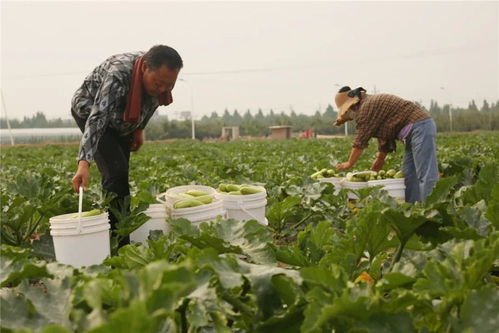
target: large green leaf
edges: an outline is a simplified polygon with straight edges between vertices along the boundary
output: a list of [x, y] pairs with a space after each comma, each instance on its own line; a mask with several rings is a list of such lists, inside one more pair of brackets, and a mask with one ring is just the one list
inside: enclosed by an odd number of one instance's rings
[[46, 260], [55, 260], [55, 252], [54, 248], [53, 239], [48, 230], [38, 239], [33, 241], [32, 244], [33, 250], [33, 254], [38, 257], [42, 258]]
[[453, 329], [457, 332], [467, 332], [471, 333], [486, 332], [497, 332], [499, 325], [499, 318], [497, 314], [497, 309], [499, 309], [499, 290], [493, 286], [488, 286], [482, 289], [470, 291], [462, 305], [458, 320], [457, 318], [453, 323]]
[[483, 280], [493, 265], [499, 254], [499, 241], [498, 234], [496, 233], [491, 235], [486, 239], [478, 241], [467, 240], [458, 243], [450, 241], [446, 248], [442, 246], [442, 250], [447, 251], [447, 256], [442, 260], [437, 260], [434, 258], [430, 258], [423, 269], [424, 279], [419, 279], [414, 286], [415, 291], [426, 293], [435, 297], [446, 296], [450, 293], [456, 292], [460, 298], [466, 289], [474, 289], [483, 284]]
[[72, 327], [69, 316], [70, 316], [72, 301], [71, 281], [72, 275], [72, 270], [66, 266], [55, 264], [48, 264], [48, 270], [55, 276], [53, 279], [43, 278], [34, 282], [30, 282], [26, 280], [22, 281], [18, 287], [10, 289], [6, 288], [0, 289], [2, 312], [1, 310], [2, 323], [2, 327], [13, 329], [29, 328], [37, 331], [50, 324], [56, 324], [69, 329]]
[[42, 316], [46, 318], [48, 322], [57, 324], [69, 328], [71, 327], [69, 315], [70, 315], [72, 300], [72, 295], [69, 277], [60, 277], [56, 279], [43, 279], [37, 284], [31, 285], [26, 282], [24, 282], [20, 285], [18, 291], [25, 295], [25, 296]]
[[385, 217], [386, 215], [381, 215], [380, 212], [386, 206], [379, 202], [375, 201], [368, 204], [359, 214], [355, 221], [357, 230], [356, 231], [356, 237], [357, 241], [365, 241], [365, 249], [369, 254], [369, 258], [373, 259], [382, 251], [395, 245], [389, 241], [388, 236], [390, 232], [390, 225]]
[[387, 291], [396, 288], [402, 287], [407, 288], [411, 286], [416, 280], [415, 278], [405, 275], [399, 272], [392, 272], [383, 276], [383, 278], [377, 283], [377, 287], [382, 291]]
[[291, 246], [287, 245], [279, 246], [277, 253], [277, 256], [280, 261], [295, 266], [306, 266], [318, 264], [328, 250], [333, 244], [333, 236], [335, 232], [330, 222], [322, 221], [315, 226], [309, 225], [302, 231], [298, 235], [296, 243]]
[[126, 304], [125, 300], [127, 293], [123, 286], [120, 283], [121, 281], [117, 279], [105, 278], [94, 278], [84, 285], [83, 296], [87, 304], [92, 308], [92, 312], [88, 314], [87, 320], [90, 326], [95, 326], [103, 324], [107, 319], [106, 311], [116, 309]]
[[119, 268], [126, 269], [134, 269], [142, 267], [146, 265], [150, 262], [155, 259], [150, 249], [142, 245], [128, 245], [123, 247], [118, 250], [118, 255], [113, 257], [107, 258], [104, 260], [104, 264]]
[[208, 269], [218, 274], [218, 277], [223, 288], [230, 289], [241, 287], [244, 282], [242, 274], [241, 274], [239, 265], [236, 259], [232, 257], [220, 257], [217, 252], [210, 248], [200, 251], [196, 256], [196, 263], [199, 267]]
[[499, 183], [498, 183], [493, 186], [493, 188], [491, 194], [491, 198], [488, 204], [487, 211], [485, 215], [485, 216], [494, 226], [497, 231], [499, 228]]
[[31, 251], [27, 249], [23, 249], [2, 245], [2, 253], [0, 256], [0, 287], [10, 286], [14, 286], [25, 280], [36, 278], [48, 277], [52, 276], [47, 272], [46, 266], [46, 262], [42, 261], [30, 260], [28, 257]]
[[294, 208], [301, 202], [301, 198], [298, 196], [288, 196], [282, 201], [276, 202], [269, 207], [266, 214], [269, 220], [270, 226], [276, 226], [280, 225], [286, 221], [286, 219], [293, 215], [295, 213]]
[[353, 332], [364, 332], [364, 330], [373, 333], [404, 333], [417, 332], [417, 330], [415, 329], [411, 318], [407, 312], [402, 312], [393, 314], [389, 313], [377, 313], [370, 316], [367, 320], [361, 321], [354, 326], [356, 327], [350, 331]]
[[246, 255], [253, 261], [257, 263], [275, 263], [275, 250], [271, 244], [272, 240], [272, 236], [269, 229], [254, 220], [243, 222], [232, 219], [227, 220], [220, 220], [209, 223], [204, 223], [199, 226], [187, 226], [187, 220], [178, 220], [172, 222], [173, 230], [178, 237], [187, 241], [196, 247], [201, 249], [209, 247], [214, 249], [219, 253], [232, 253]]
[[294, 283], [300, 285], [302, 281], [300, 274], [297, 271], [285, 269], [273, 266], [251, 264], [243, 261], [239, 261], [240, 270], [244, 277], [249, 280], [256, 298], [259, 311], [261, 311], [263, 318], [266, 318], [272, 314], [276, 307], [281, 307], [282, 303], [280, 300], [279, 293], [273, 288], [272, 277], [276, 275], [284, 275], [292, 279]]
[[455, 186], [458, 181], [456, 177], [449, 177], [447, 178], [443, 178], [439, 180], [433, 189], [432, 193], [425, 199], [425, 203], [430, 204], [435, 204], [446, 199], [452, 192], [451, 189]]
[[[305, 320], [300, 328], [304, 332], [329, 331], [333, 329], [341, 331], [346, 331], [357, 321], [363, 321], [368, 319], [372, 312], [370, 305], [372, 301], [370, 293], [367, 289], [345, 289], [339, 297], [334, 297], [318, 294], [314, 295], [305, 312]], [[324, 298], [319, 302], [318, 297]]]
[[333, 294], [340, 294], [344, 289], [347, 285], [348, 277], [344, 271], [338, 266], [333, 265], [327, 268], [321, 267], [305, 267], [300, 270], [300, 274], [307, 285], [312, 286], [317, 285], [324, 289]]
[[497, 163], [486, 163], [480, 171], [479, 176], [475, 184], [468, 189], [468, 190], [464, 192], [463, 197], [467, 203], [473, 204], [481, 200], [486, 200], [484, 201], [489, 202], [491, 198], [491, 194], [493, 193], [493, 186], [490, 184], [497, 185], [499, 178], [499, 168]]
[[35, 329], [39, 330], [50, 323], [48, 319], [41, 315], [25, 296], [14, 289], [4, 288], [0, 288], [0, 293], [1, 325], [2, 329], [9, 329], [13, 330], [22, 329]]
[[[163, 260], [150, 263], [137, 272], [137, 277], [140, 284], [138, 298], [143, 299], [151, 298], [149, 306], [153, 308], [165, 307], [167, 304], [172, 310], [175, 306], [176, 300], [186, 295], [192, 291], [196, 285], [195, 276], [193, 269], [193, 264], [189, 259], [179, 264], [170, 264]], [[158, 297], [163, 290], [172, 296], [166, 298]]]
[[186, 317], [190, 331], [213, 328], [217, 332], [231, 332], [228, 326], [228, 316], [234, 316], [234, 313], [231, 308], [227, 306], [225, 302], [219, 298], [214, 288], [207, 282], [199, 286], [187, 296], [189, 300]]
[[429, 220], [425, 216], [415, 215], [401, 211], [390, 208], [382, 211], [383, 218], [386, 218], [395, 232], [401, 243], [406, 244], [411, 237], [416, 229]]
[[[141, 332], [142, 333], [154, 333], [160, 331], [161, 326], [165, 319], [160, 316], [155, 316], [148, 312], [144, 301], [135, 300], [127, 307], [119, 309], [110, 316], [108, 321], [101, 326], [88, 330], [88, 332], [95, 333], [114, 333], [118, 332], [131, 333]], [[174, 332], [175, 325], [170, 321], [168, 321], [170, 330], [165, 330], [165, 332]]]

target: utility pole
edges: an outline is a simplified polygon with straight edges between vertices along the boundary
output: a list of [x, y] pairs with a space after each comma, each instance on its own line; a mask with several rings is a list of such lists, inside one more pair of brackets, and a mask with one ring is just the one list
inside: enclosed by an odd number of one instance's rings
[[10, 125], [10, 122], [7, 114], [7, 110], [4, 96], [3, 91], [2, 89], [1, 91], [2, 103], [5, 115], [7, 125], [10, 137], [12, 147], [15, 144]]
[[452, 109], [452, 104], [449, 104], [449, 111], [450, 127], [450, 132], [453, 132], [453, 124]]
[[181, 78], [179, 80], [185, 83], [186, 83], [189, 88], [190, 92], [191, 111], [191, 129], [192, 139], [195, 140], [195, 130], [194, 113], [194, 109], [193, 94], [192, 87], [185, 79]]
[[452, 99], [451, 99], [449, 91], [444, 88], [446, 87], [441, 86], [440, 89], [446, 92], [448, 96], [449, 100], [449, 125], [450, 132], [453, 132], [453, 125], [452, 108]]

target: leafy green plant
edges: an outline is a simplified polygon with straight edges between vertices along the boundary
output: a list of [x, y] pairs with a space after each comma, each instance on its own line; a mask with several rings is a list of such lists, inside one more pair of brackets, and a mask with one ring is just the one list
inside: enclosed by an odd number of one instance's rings
[[[314, 181], [308, 175], [348, 158], [349, 140], [303, 140], [215, 143], [184, 141], [173, 144], [147, 144], [131, 158], [131, 197], [111, 204], [112, 197], [101, 193], [96, 168], [92, 169], [92, 185], [85, 198], [84, 209], [108, 209], [118, 217], [118, 227], [113, 236], [113, 253], [102, 264], [77, 269], [58, 264], [51, 255], [48, 219], [53, 216], [77, 211], [77, 198], [70, 187], [77, 147], [27, 147], [3, 150], [0, 188], [1, 210], [0, 297], [2, 331], [37, 332], [212, 332], [489, 332], [497, 329], [499, 250], [497, 209], [499, 205], [498, 167], [499, 139], [498, 133], [437, 137], [442, 178], [425, 202], [413, 205], [397, 202], [381, 189], [374, 188], [358, 191], [359, 200], [349, 202], [345, 191], [336, 192], [332, 185]], [[268, 227], [253, 221], [242, 222], [222, 219], [197, 225], [185, 220], [168, 221], [171, 230], [165, 235], [158, 231], [151, 233], [146, 246], [134, 244], [116, 248], [119, 241], [147, 220], [144, 211], [157, 195], [176, 185], [201, 184], [217, 187], [219, 183], [258, 184], [266, 187]], [[387, 159], [386, 168], [399, 169], [404, 152], [399, 150]], [[48, 155], [57, 160], [51, 167], [39, 168]], [[358, 162], [358, 170], [368, 169], [371, 161], [366, 158]], [[373, 156], [376, 148], [371, 145], [365, 156]]]

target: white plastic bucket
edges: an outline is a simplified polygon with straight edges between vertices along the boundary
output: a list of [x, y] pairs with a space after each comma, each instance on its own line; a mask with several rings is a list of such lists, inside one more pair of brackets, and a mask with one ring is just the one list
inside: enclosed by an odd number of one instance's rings
[[109, 231], [110, 227], [108, 213], [106, 212], [99, 215], [81, 218], [81, 223], [79, 218], [72, 218], [78, 213], [66, 214], [50, 218], [50, 233], [53, 238], [54, 248], [57, 262], [78, 267], [101, 264], [104, 259], [110, 255], [110, 238]]
[[353, 182], [342, 180], [341, 183], [342, 188], [348, 189], [348, 198], [351, 199], [359, 199], [359, 197], [351, 191], [349, 190], [355, 190], [368, 187], [368, 182]]
[[227, 213], [228, 218], [232, 218], [237, 220], [244, 221], [253, 219], [264, 225], [268, 225], [268, 222], [265, 216], [265, 210], [267, 202], [266, 197], [266, 192], [265, 187], [255, 186], [261, 190], [261, 192], [253, 194], [243, 195], [233, 195], [217, 192], [217, 196], [223, 201], [223, 206]]
[[376, 180], [368, 181], [368, 187], [372, 187], [381, 185], [387, 191], [389, 195], [395, 198], [400, 200], [405, 201], [405, 185], [404, 178], [396, 178], [394, 179]]
[[169, 210], [169, 215], [172, 219], [176, 219], [183, 218], [190, 220], [194, 224], [198, 224], [202, 222], [210, 221], [214, 220], [219, 216], [226, 217], [226, 213], [224, 209], [222, 200], [215, 198], [213, 202], [209, 204], [200, 205], [200, 206], [177, 209], [173, 207], [170, 203], [166, 204]]
[[319, 178], [317, 179], [321, 182], [325, 182], [330, 183], [334, 186], [335, 190], [333, 194], [338, 195], [342, 187], [341, 182], [342, 178], [340, 177], [330, 177], [328, 178]]
[[148, 237], [151, 230], [162, 230], [164, 235], [169, 232], [169, 226], [166, 221], [168, 217], [168, 213], [166, 205], [162, 204], [151, 204], [148, 209], [143, 213], [151, 218], [138, 228], [130, 234], [130, 240], [136, 242], [141, 243], [146, 246]]
[[165, 203], [164, 198], [165, 198], [167, 202], [173, 203], [183, 198], [176, 197], [178, 194], [187, 192], [189, 190], [196, 190], [205, 192], [210, 195], [215, 196], [216, 192], [214, 188], [208, 186], [202, 185], [183, 185], [168, 189], [166, 192], [161, 194], [157, 196], [158, 201]]

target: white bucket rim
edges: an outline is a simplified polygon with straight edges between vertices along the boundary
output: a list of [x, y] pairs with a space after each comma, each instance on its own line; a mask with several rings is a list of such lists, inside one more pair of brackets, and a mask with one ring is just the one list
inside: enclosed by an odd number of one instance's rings
[[108, 230], [110, 229], [110, 225], [109, 223], [106, 225], [104, 224], [88, 228], [82, 227], [80, 232], [79, 234], [76, 228], [75, 228], [59, 230], [55, 230], [51, 229], [50, 232], [51, 236], [56, 236], [54, 237], [63, 236], [80, 236], [90, 234], [97, 233]]
[[[65, 229], [74, 229], [78, 228], [78, 221], [64, 223], [50, 224], [50, 228], [51, 230], [58, 229], [56, 230]], [[101, 221], [82, 221], [81, 226], [82, 228], [86, 228], [95, 227], [101, 225], [109, 224], [109, 220], [103, 220]]]
[[[76, 221], [77, 223], [78, 219], [78, 212], [74, 213], [70, 213], [61, 215], [54, 216], [49, 219], [50, 224], [65, 223]], [[108, 212], [103, 212], [102, 214], [86, 217], [81, 217], [81, 221], [90, 221], [100, 219], [105, 216], [107, 221], [108, 217]], [[76, 215], [76, 217], [72, 217]]]

